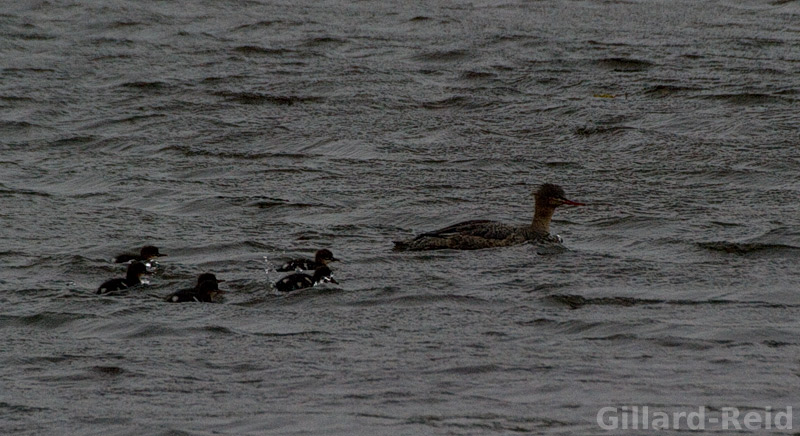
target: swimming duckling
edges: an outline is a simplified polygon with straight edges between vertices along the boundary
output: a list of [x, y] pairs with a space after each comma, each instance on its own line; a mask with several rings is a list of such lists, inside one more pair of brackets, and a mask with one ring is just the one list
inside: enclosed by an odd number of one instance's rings
[[315, 269], [313, 276], [302, 273], [298, 273], [292, 274], [281, 279], [275, 283], [275, 288], [280, 292], [289, 292], [300, 289], [312, 287], [320, 283], [338, 283], [332, 276], [332, 271], [326, 266], [322, 266]]
[[333, 255], [331, 251], [327, 249], [321, 249], [316, 252], [313, 260], [304, 258], [300, 259], [294, 259], [287, 262], [276, 270], [282, 272], [301, 270], [314, 270], [319, 267], [326, 266], [329, 262], [338, 261]]
[[226, 291], [220, 290], [217, 283], [223, 280], [210, 279], [200, 281], [194, 288], [184, 289], [175, 292], [166, 297], [165, 301], [173, 303], [180, 302], [213, 302], [216, 296], [226, 293]]
[[138, 261], [134, 261], [128, 266], [125, 278], [112, 279], [105, 282], [97, 289], [97, 295], [129, 288], [142, 284], [141, 279], [146, 273], [146, 269], [145, 265]]

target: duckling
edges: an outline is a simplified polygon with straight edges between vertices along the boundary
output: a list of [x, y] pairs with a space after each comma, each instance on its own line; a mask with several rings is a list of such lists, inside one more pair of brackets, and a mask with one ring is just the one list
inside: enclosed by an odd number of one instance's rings
[[282, 272], [301, 270], [314, 270], [319, 267], [326, 266], [329, 262], [338, 261], [333, 255], [331, 251], [327, 249], [321, 249], [316, 252], [314, 260], [302, 258], [290, 260], [276, 270]]
[[338, 283], [332, 276], [332, 271], [326, 266], [322, 266], [315, 269], [313, 276], [302, 273], [298, 273], [292, 274], [281, 279], [275, 283], [275, 288], [280, 292], [289, 292], [300, 289], [312, 287], [320, 283]]
[[112, 279], [105, 282], [99, 287], [96, 293], [101, 294], [112, 292], [136, 286], [142, 283], [141, 279], [146, 273], [146, 266], [140, 262], [134, 261], [128, 266], [125, 278]]

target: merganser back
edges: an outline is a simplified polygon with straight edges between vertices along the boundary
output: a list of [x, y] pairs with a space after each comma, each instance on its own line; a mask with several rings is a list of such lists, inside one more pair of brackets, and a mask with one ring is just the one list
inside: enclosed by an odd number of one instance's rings
[[140, 250], [140, 254], [133, 254], [129, 253], [121, 254], [114, 258], [114, 263], [123, 263], [131, 261], [138, 261], [145, 262], [154, 258], [167, 256], [166, 254], [160, 253], [158, 248], [151, 245], [146, 245]]
[[326, 266], [322, 266], [315, 269], [313, 276], [302, 273], [298, 273], [287, 276], [275, 283], [275, 288], [280, 292], [289, 292], [300, 289], [312, 287], [319, 283], [338, 283], [332, 276], [332, 271]]
[[146, 273], [146, 269], [145, 265], [137, 261], [134, 261], [128, 266], [125, 278], [112, 279], [105, 282], [97, 289], [97, 294], [107, 293], [129, 288], [141, 284], [141, 279]]
[[174, 303], [179, 302], [213, 302], [216, 296], [227, 292], [218, 288], [218, 283], [225, 280], [218, 280], [214, 274], [208, 273], [203, 273], [198, 278], [198, 282], [194, 288], [183, 289], [175, 292], [165, 297], [165, 301]]
[[421, 234], [412, 239], [401, 241], [395, 241], [395, 250], [400, 251], [408, 250], [413, 251], [445, 249], [453, 249], [468, 250], [515, 245], [530, 241], [535, 242], [561, 242], [557, 235], [551, 235], [549, 231], [549, 225], [556, 208], [562, 205], [581, 206], [585, 204], [566, 199], [563, 188], [553, 184], [543, 184], [534, 192], [535, 200], [535, 209], [533, 219], [530, 225], [514, 226], [488, 220], [475, 220], [458, 223], [438, 230]]
[[327, 249], [321, 249], [316, 252], [314, 260], [308, 259], [296, 259], [289, 261], [276, 270], [279, 272], [283, 272], [299, 270], [315, 270], [322, 266], [326, 266], [329, 262], [338, 261], [333, 255], [331, 251]]

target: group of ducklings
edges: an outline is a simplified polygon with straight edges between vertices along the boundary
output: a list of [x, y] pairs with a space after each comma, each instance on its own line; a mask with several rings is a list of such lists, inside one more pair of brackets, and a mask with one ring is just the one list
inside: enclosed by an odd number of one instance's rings
[[[280, 292], [289, 292], [314, 286], [321, 283], [339, 283], [333, 278], [332, 270], [327, 266], [329, 262], [338, 261], [329, 249], [321, 249], [316, 252], [314, 259], [292, 259], [276, 270], [282, 272], [296, 271], [274, 283], [275, 289]], [[124, 263], [129, 262], [125, 278], [117, 278], [106, 281], [97, 289], [97, 294], [103, 294], [119, 291], [139, 285], [156, 258], [166, 256], [166, 254], [160, 253], [157, 247], [149, 245], [143, 247], [138, 254], [122, 254], [113, 259], [115, 263]], [[174, 303], [181, 302], [213, 302], [216, 297], [227, 292], [219, 289], [219, 283], [224, 282], [211, 273], [204, 273], [199, 276], [194, 287], [180, 290], [165, 297], [165, 301]], [[314, 270], [313, 276], [299, 272], [304, 270]]]
[[[549, 226], [556, 208], [563, 206], [585, 206], [586, 204], [567, 199], [564, 191], [559, 185], [544, 183], [532, 194], [535, 199], [533, 220], [530, 225], [511, 225], [489, 220], [470, 220], [445, 227], [434, 231], [422, 233], [411, 239], [395, 242], [395, 250], [405, 251], [439, 250], [444, 249], [471, 250], [510, 246], [525, 243], [550, 244], [561, 244], [562, 240], [560, 236], [550, 234]], [[314, 270], [313, 276], [297, 272], [283, 278], [275, 283], [275, 289], [280, 292], [288, 292], [328, 282], [336, 283], [327, 264], [337, 260], [329, 250], [323, 249], [316, 252], [315, 260], [305, 259], [295, 259], [283, 265], [278, 271]], [[98, 290], [98, 294], [127, 288], [141, 283], [141, 278], [147, 270], [147, 262], [156, 257], [163, 256], [155, 246], [144, 246], [139, 255], [121, 255], [116, 258], [116, 262], [132, 261], [128, 269], [126, 278], [107, 281]], [[223, 292], [218, 289], [218, 280], [211, 274], [200, 276], [197, 284], [194, 288], [179, 291], [167, 297], [167, 301], [173, 302], [190, 301], [210, 301], [218, 294]]]

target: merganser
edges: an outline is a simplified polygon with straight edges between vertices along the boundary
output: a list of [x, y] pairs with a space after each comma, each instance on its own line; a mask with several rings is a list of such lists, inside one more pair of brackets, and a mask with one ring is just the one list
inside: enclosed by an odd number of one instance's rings
[[332, 271], [326, 266], [322, 266], [315, 269], [313, 276], [302, 273], [298, 273], [287, 276], [275, 283], [275, 288], [280, 292], [289, 292], [300, 289], [312, 287], [320, 283], [338, 283], [332, 276]]
[[556, 208], [562, 205], [582, 206], [586, 204], [566, 199], [563, 188], [553, 184], [543, 184], [534, 192], [535, 202], [535, 209], [533, 219], [530, 225], [514, 226], [488, 220], [475, 220], [458, 223], [438, 230], [421, 234], [412, 239], [401, 241], [395, 241], [395, 250], [400, 251], [408, 250], [413, 251], [445, 249], [454, 249], [467, 250], [510, 246], [530, 241], [535, 242], [546, 242], [561, 243], [561, 238], [557, 235], [551, 235], [549, 231], [549, 225]]
[[331, 251], [327, 249], [321, 249], [316, 252], [314, 260], [308, 259], [295, 259], [289, 261], [276, 270], [279, 272], [283, 272], [299, 270], [314, 270], [322, 266], [326, 266], [329, 262], [338, 261], [333, 255]]
[[125, 278], [112, 279], [105, 282], [97, 289], [97, 294], [107, 293], [129, 288], [141, 284], [141, 279], [146, 273], [146, 266], [138, 261], [134, 261], [128, 266]]
[[225, 280], [218, 280], [214, 274], [208, 273], [203, 273], [198, 278], [198, 282], [194, 288], [183, 289], [175, 292], [165, 297], [165, 301], [174, 303], [179, 302], [213, 302], [215, 297], [226, 292], [218, 288], [218, 283]]
[[121, 254], [114, 258], [114, 263], [123, 263], [131, 261], [137, 261], [146, 262], [154, 258], [167, 256], [166, 254], [160, 253], [158, 248], [151, 245], [146, 245], [140, 250], [140, 254], [135, 254], [129, 253]]

